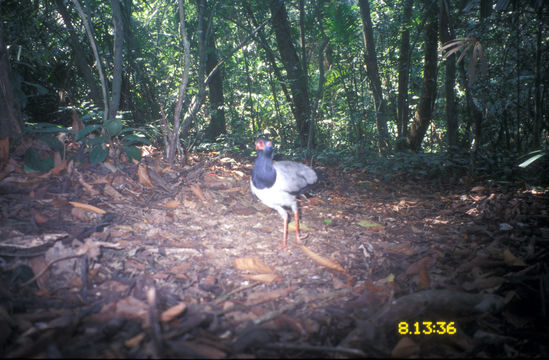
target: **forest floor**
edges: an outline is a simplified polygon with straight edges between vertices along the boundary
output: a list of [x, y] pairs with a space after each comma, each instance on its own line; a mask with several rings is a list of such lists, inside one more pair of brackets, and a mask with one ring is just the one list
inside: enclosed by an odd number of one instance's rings
[[364, 170], [345, 170], [313, 163], [320, 176], [318, 186], [300, 199], [302, 232], [309, 235], [299, 246], [290, 228], [287, 249], [282, 249], [282, 221], [279, 215], [252, 196], [248, 183], [254, 159], [213, 153], [193, 154], [185, 166], [169, 168], [154, 151], [137, 164], [124, 164], [123, 170], [111, 164], [61, 163], [47, 174], [24, 173], [21, 159], [14, 155], [0, 173], [0, 357], [84, 357], [131, 358], [181, 357], [204, 358], [309, 357], [549, 357], [549, 192], [464, 178], [450, 186], [402, 176], [387, 183]]

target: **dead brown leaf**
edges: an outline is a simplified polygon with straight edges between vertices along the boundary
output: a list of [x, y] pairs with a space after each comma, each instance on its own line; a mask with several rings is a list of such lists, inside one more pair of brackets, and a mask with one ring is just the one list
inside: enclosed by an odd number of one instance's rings
[[408, 337], [404, 337], [400, 339], [391, 352], [391, 356], [394, 358], [407, 358], [419, 354], [420, 348], [418, 344]]
[[163, 204], [163, 206], [170, 208], [175, 208], [182, 204], [178, 201], [176, 200], [172, 200]]
[[429, 269], [436, 263], [437, 259], [435, 256], [427, 256], [417, 261], [409, 266], [406, 271], [406, 275], [409, 275], [418, 274], [422, 271], [425, 271]]
[[511, 266], [525, 266], [527, 265], [522, 259], [517, 257], [507, 248], [504, 250], [503, 257], [504, 261], [506, 265]]
[[180, 303], [176, 305], [171, 307], [162, 313], [160, 317], [161, 321], [166, 323], [169, 322], [175, 318], [180, 315], [186, 310], [186, 306], [185, 303]]
[[301, 247], [306, 254], [312, 259], [319, 264], [325, 267], [345, 273], [347, 273], [347, 271], [343, 268], [336, 262], [329, 259], [318, 254], [317, 254], [303, 245]]
[[191, 183], [190, 188], [194, 195], [198, 197], [201, 201], [205, 201], [207, 200], [203, 193], [201, 188], [199, 184], [192, 184]]
[[108, 195], [115, 199], [122, 199], [123, 197], [116, 189], [109, 184], [105, 184], [103, 192], [104, 192], [104, 194]]
[[276, 282], [280, 281], [281, 279], [278, 275], [274, 274], [243, 274], [242, 276], [249, 279], [253, 280], [267, 283]]
[[71, 216], [81, 221], [86, 222], [90, 221], [92, 217], [92, 214], [89, 212], [85, 210], [79, 208], [75, 208], [73, 207], [70, 212]]
[[256, 292], [249, 295], [245, 305], [252, 306], [261, 304], [266, 302], [275, 300], [279, 298], [284, 298], [288, 296], [288, 294], [292, 292], [298, 288], [294, 285], [286, 288], [273, 290], [274, 291], [262, 292]]
[[131, 319], [139, 318], [143, 320], [148, 320], [148, 308], [147, 304], [131, 296], [129, 296], [117, 302], [115, 307], [115, 311], [117, 315], [123, 317]]
[[271, 268], [258, 258], [256, 257], [247, 257], [245, 258], [239, 258], [235, 259], [235, 267], [239, 270], [245, 270], [262, 274], [269, 274], [273, 273], [273, 269]]
[[79, 208], [85, 210], [91, 211], [102, 215], [106, 213], [106, 211], [92, 205], [87, 204], [78, 202], [70, 201], [69, 200], [69, 204], [70, 204], [76, 208]]
[[49, 219], [49, 217], [40, 212], [33, 210], [33, 215], [34, 219], [37, 224], [42, 224], [46, 223]]
[[153, 187], [153, 185], [148, 173], [146, 166], [142, 165], [139, 165], [137, 172], [138, 178], [141, 185], [149, 187]]
[[83, 187], [91, 196], [95, 196], [99, 195], [99, 192], [95, 189], [94, 189], [92, 185], [85, 181], [81, 173], [78, 173], [78, 181]]
[[409, 256], [416, 254], [418, 252], [418, 248], [415, 247], [410, 245], [410, 243], [401, 243], [403, 244], [391, 245], [390, 245], [384, 248], [384, 252], [395, 254], [399, 254]]
[[147, 335], [143, 332], [125, 341], [124, 344], [126, 347], [133, 348], [137, 347], [142, 341], [145, 337]]
[[57, 175], [63, 170], [67, 168], [67, 161], [62, 159], [60, 153], [55, 151], [54, 156], [54, 168], [49, 171], [52, 175]]
[[170, 273], [174, 274], [178, 279], [183, 279], [188, 278], [188, 274], [187, 274], [191, 267], [191, 264], [187, 263], [182, 263], [173, 267], [170, 269]]

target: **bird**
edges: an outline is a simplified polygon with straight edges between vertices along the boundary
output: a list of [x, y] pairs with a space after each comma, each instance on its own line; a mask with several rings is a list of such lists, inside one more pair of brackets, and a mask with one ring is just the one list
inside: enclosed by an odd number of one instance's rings
[[305, 239], [306, 235], [302, 237], [299, 232], [299, 216], [296, 196], [312, 185], [317, 181], [317, 175], [315, 171], [306, 165], [292, 161], [273, 161], [273, 144], [271, 140], [263, 136], [259, 136], [255, 141], [255, 147], [257, 155], [252, 172], [250, 183], [252, 193], [259, 198], [262, 203], [278, 212], [283, 219], [283, 248], [287, 248], [288, 214], [285, 208], [290, 208], [293, 212], [295, 217], [296, 243], [299, 244], [301, 239]]

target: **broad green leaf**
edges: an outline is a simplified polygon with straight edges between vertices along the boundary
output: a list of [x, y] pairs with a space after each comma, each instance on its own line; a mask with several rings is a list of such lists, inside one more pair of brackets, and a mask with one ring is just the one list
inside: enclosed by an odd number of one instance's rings
[[517, 166], [520, 166], [518, 167], [525, 168], [538, 159], [544, 156], [545, 154], [541, 153], [543, 154], [538, 154], [534, 156], [531, 157]]
[[88, 125], [81, 130], [75, 135], [75, 141], [80, 141], [80, 140], [94, 131], [100, 127], [97, 125]]
[[53, 158], [42, 159], [34, 149], [30, 148], [25, 152], [24, 159], [24, 171], [30, 171], [28, 172], [35, 171], [46, 172], [53, 168], [54, 164]]
[[115, 136], [119, 134], [122, 129], [123, 126], [121, 120], [117, 118], [113, 118], [115, 119], [111, 119], [104, 122], [104, 126], [110, 136]]
[[100, 163], [104, 162], [108, 154], [108, 149], [104, 149], [100, 146], [97, 146], [91, 150], [89, 157], [90, 161], [93, 164]]
[[64, 150], [64, 146], [55, 136], [41, 135], [37, 137], [51, 148], [56, 151], [62, 154]]
[[149, 145], [151, 144], [149, 140], [145, 137], [144, 136], [132, 135], [126, 135], [128, 136], [124, 136], [122, 141], [127, 145], [138, 144], [145, 144]]
[[140, 149], [134, 146], [124, 146], [123, 148], [126, 153], [128, 157], [128, 158], [132, 159], [141, 160], [141, 158], [142, 154]]
[[33, 133], [55, 133], [68, 132], [69, 130], [65, 127], [62, 126], [49, 123], [38, 123], [36, 124], [27, 124], [27, 126], [28, 132]]
[[88, 144], [91, 146], [94, 146], [100, 144], [105, 144], [109, 143], [109, 138], [107, 137], [98, 137], [96, 138], [92, 138], [88, 140]]

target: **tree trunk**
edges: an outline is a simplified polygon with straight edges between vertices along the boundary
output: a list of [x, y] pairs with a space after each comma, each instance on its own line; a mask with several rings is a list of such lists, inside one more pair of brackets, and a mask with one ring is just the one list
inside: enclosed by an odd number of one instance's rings
[[9, 61], [9, 57], [4, 40], [2, 26], [3, 21], [0, 16], [0, 139], [4, 137], [13, 137], [21, 133], [23, 121], [22, 120], [20, 105], [15, 97], [14, 91], [10, 77], [11, 69]]
[[185, 113], [181, 130], [181, 135], [184, 140], [188, 136], [194, 122], [196, 116], [205, 99], [205, 86], [206, 50], [206, 32], [207, 24], [205, 23], [206, 17], [206, 0], [197, 0], [198, 16], [198, 64], [199, 62], [196, 80], [198, 85], [198, 92], [191, 100], [189, 107]]
[[[283, 77], [277, 65], [276, 61], [276, 57], [267, 40], [262, 29], [258, 33], [260, 44], [265, 51], [267, 59], [267, 61], [271, 64], [271, 68], [275, 75], [279, 83], [284, 94], [286, 100], [291, 109], [292, 113], [294, 113], [294, 106], [290, 95], [288, 89], [286, 85]], [[254, 27], [258, 27], [259, 26], [248, 3], [245, 2], [243, 5]]]
[[366, 48], [365, 55], [366, 69], [373, 95], [376, 114], [376, 123], [378, 135], [378, 148], [380, 152], [385, 152], [390, 149], [390, 145], [388, 141], [389, 137], [387, 129], [387, 123], [386, 104], [383, 96], [381, 82], [378, 67], [373, 34], [373, 27], [370, 14], [369, 0], [359, 0], [360, 12], [361, 13], [363, 40]]
[[424, 73], [420, 100], [413, 120], [408, 133], [407, 141], [410, 149], [417, 152], [420, 151], [423, 138], [432, 119], [433, 112], [436, 95], [437, 73], [437, 35], [438, 25], [437, 16], [438, 10], [436, 1], [430, 0], [424, 0], [425, 14], [425, 33], [424, 66]]
[[[136, 122], [141, 124], [146, 122], [146, 119], [156, 118], [160, 111], [158, 102], [156, 98], [154, 87], [150, 76], [142, 61], [138, 60], [144, 57], [140, 43], [134, 34], [135, 29], [132, 25], [132, 4], [129, 0], [122, 9], [126, 51], [127, 65], [129, 68], [127, 73], [134, 73], [138, 88], [127, 86], [128, 96], [134, 96], [137, 94], [143, 94], [143, 100], [136, 103], [132, 101], [135, 109], [131, 111]], [[128, 79], [130, 75], [126, 75]]]
[[292, 95], [293, 109], [294, 116], [296, 120], [299, 139], [302, 147], [306, 147], [309, 134], [310, 123], [310, 104], [306, 74], [303, 70], [292, 40], [287, 12], [284, 2], [277, 0], [269, 0], [269, 5], [272, 17], [272, 25], [275, 31], [278, 49], [280, 53], [282, 61], [286, 70], [288, 80]]
[[413, 0], [404, 0], [404, 6], [402, 18], [401, 42], [400, 46], [399, 59], [398, 92], [397, 124], [398, 138], [396, 146], [398, 150], [403, 150], [406, 146], [407, 127], [409, 111], [408, 102], [408, 91], [410, 60], [410, 29]]
[[[455, 54], [451, 54], [445, 61], [445, 110], [447, 126], [447, 139], [450, 152], [457, 147], [457, 136], [458, 124], [455, 93], [454, 89], [455, 87], [456, 63]], [[443, 44], [455, 38], [453, 30], [450, 23], [450, 9], [447, 7], [448, 1], [441, 1], [440, 14], [440, 35], [441, 43]]]
[[[215, 140], [220, 135], [226, 133], [226, 127], [224, 105], [223, 80], [222, 71], [218, 71], [212, 78], [208, 85], [209, 89], [210, 113], [210, 121], [206, 131], [206, 139]], [[207, 53], [206, 70], [209, 74], [214, 68], [218, 62], [213, 31], [210, 31], [207, 35]]]
[[[181, 83], [179, 89], [177, 101], [174, 113], [173, 128], [171, 132], [164, 137], [167, 139], [166, 149], [166, 157], [169, 164], [172, 165], [175, 159], [176, 151], [178, 147], [179, 139], [179, 133], [181, 125], [181, 112], [186, 94], [189, 80], [190, 64], [190, 44], [187, 33], [184, 7], [183, 4], [183, 0], [179, 0], [178, 3], [180, 30], [184, 50], [183, 57], [183, 71], [181, 77]], [[164, 132], [168, 132], [167, 120], [162, 112], [162, 117], [165, 122], [164, 125]]]
[[74, 4], [86, 30], [87, 36], [95, 58], [96, 62], [96, 66], [101, 85], [102, 96], [103, 100], [104, 116], [104, 121], [108, 120], [109, 108], [109, 97], [107, 85], [107, 80], [104, 72], [101, 58], [98, 51], [97, 46], [93, 32], [93, 29], [88, 20], [91, 16], [85, 13], [84, 10], [78, 0], [72, 0], [73, 4]]
[[536, 35], [535, 65], [535, 78], [534, 85], [535, 83], [534, 92], [535, 92], [534, 99], [534, 127], [532, 143], [533, 149], [539, 149], [541, 144], [541, 136], [543, 113], [542, 98], [542, 70], [541, 57], [543, 49], [542, 25], [543, 23], [543, 6], [540, 4], [537, 10], [537, 17], [538, 25]]
[[121, 10], [120, 5], [120, 0], [111, 0], [111, 7], [113, 15], [114, 47], [113, 52], [114, 56], [113, 63], [113, 77], [111, 90], [111, 94], [108, 119], [114, 119], [119, 109], [121, 92], [122, 78], [122, 68], [124, 35]]
[[68, 31], [72, 50], [76, 66], [82, 77], [90, 90], [90, 95], [96, 105], [100, 108], [102, 101], [101, 90], [97, 83], [97, 81], [93, 76], [90, 64], [87, 63], [85, 52], [82, 47], [81, 43], [75, 30], [65, 4], [62, 0], [56, 0], [57, 8], [59, 13], [63, 19], [63, 21]]

